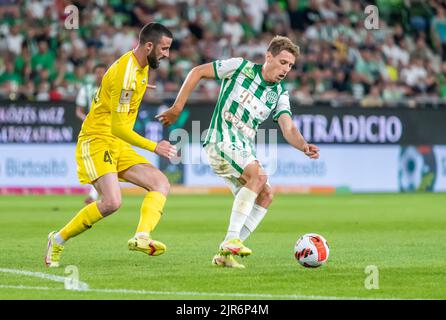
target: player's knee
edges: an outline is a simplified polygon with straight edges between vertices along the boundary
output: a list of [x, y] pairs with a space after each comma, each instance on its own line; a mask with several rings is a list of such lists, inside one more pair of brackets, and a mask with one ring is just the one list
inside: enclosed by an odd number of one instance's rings
[[153, 191], [156, 191], [161, 193], [166, 196], [167, 196], [170, 190], [170, 184], [167, 178], [164, 174], [160, 173], [157, 177], [153, 183], [153, 184], [150, 189]]
[[109, 215], [117, 211], [120, 207], [122, 202], [121, 203], [121, 199], [117, 198], [112, 198], [108, 199], [103, 199], [102, 202], [102, 208], [104, 212], [100, 212], [106, 215]]
[[259, 175], [253, 175], [250, 180], [251, 180], [250, 182], [259, 188], [261, 188], [265, 186], [267, 182], [268, 178], [267, 176], [262, 174], [257, 174]]
[[161, 193], [166, 196], [169, 194], [170, 188], [171, 186], [169, 182], [166, 177], [165, 181], [164, 181], [158, 186], [157, 191]]

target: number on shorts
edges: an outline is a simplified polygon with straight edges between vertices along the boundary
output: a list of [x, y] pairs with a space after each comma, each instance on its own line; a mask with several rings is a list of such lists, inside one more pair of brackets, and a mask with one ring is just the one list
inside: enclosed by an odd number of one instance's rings
[[110, 151], [105, 151], [104, 153], [104, 157], [103, 161], [106, 162], [110, 162], [108, 163], [112, 164], [112, 160], [110, 155], [109, 152]]

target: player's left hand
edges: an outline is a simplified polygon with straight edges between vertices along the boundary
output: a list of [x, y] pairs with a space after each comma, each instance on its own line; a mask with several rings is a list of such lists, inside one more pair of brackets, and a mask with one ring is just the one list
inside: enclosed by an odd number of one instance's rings
[[315, 145], [311, 144], [306, 144], [303, 151], [305, 155], [309, 157], [311, 159], [318, 159], [319, 157], [319, 152], [320, 148]]
[[164, 157], [168, 159], [171, 159], [177, 155], [177, 150], [175, 146], [170, 144], [170, 142], [165, 140], [159, 141], [154, 151], [157, 155]]
[[155, 118], [165, 126], [171, 125], [172, 124], [176, 122], [181, 112], [176, 108], [172, 107], [158, 115], [155, 116]]

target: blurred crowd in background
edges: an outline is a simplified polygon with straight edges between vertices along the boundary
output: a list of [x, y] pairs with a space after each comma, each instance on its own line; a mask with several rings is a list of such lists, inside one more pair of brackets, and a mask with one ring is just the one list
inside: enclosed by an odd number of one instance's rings
[[[365, 1], [343, 0], [285, 0], [281, 1], [263, 0], [171, 0], [151, 1], [97, 0], [93, 1], [24, 0], [20, 1], [1, 1], [0, 10], [0, 99], [39, 101], [74, 100], [82, 84], [94, 81], [93, 68], [98, 63], [109, 65], [121, 55], [137, 45], [138, 32], [143, 25], [153, 21], [160, 22], [172, 30], [174, 37], [169, 59], [164, 60], [157, 71], [151, 74], [149, 82], [156, 85], [156, 89], [147, 92], [145, 99], [174, 97], [189, 71], [196, 65], [230, 57], [241, 56], [257, 63], [263, 63], [268, 43], [274, 35], [286, 35], [301, 47], [301, 56], [284, 82], [291, 96], [303, 105], [311, 105], [316, 101], [358, 101], [364, 107], [389, 105], [402, 99], [446, 99], [446, 0], [387, 0]], [[374, 3], [379, 9], [379, 30], [368, 30], [364, 27], [365, 7]], [[219, 91], [219, 83], [210, 80], [202, 82], [194, 97], [214, 100]], [[64, 24], [67, 14], [63, 9], [73, 3], [79, 10], [79, 29], [68, 30]]]

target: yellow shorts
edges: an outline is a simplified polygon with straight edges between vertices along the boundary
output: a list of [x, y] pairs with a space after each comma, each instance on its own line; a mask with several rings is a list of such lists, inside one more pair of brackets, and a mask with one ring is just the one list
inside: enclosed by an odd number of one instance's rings
[[77, 172], [80, 183], [85, 184], [90, 183], [90, 184], [105, 174], [114, 172], [117, 173], [121, 172], [136, 164], [150, 164], [150, 162], [142, 156], [136, 153], [136, 151], [126, 142], [119, 140], [112, 142], [110, 142], [104, 139], [95, 137], [83, 137], [78, 140], [76, 148]]

